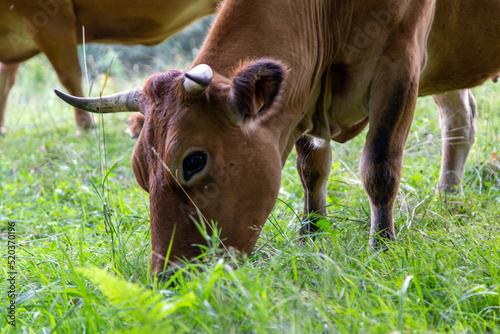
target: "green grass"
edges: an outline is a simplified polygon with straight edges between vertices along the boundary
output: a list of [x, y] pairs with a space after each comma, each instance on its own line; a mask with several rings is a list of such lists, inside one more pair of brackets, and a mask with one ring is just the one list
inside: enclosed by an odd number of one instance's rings
[[[316, 242], [298, 243], [299, 218], [302, 208], [302, 193], [293, 154], [284, 169], [279, 200], [264, 229], [254, 252], [246, 262], [236, 262], [229, 257], [221, 257], [212, 249], [207, 263], [189, 266], [176, 276], [176, 288], [151, 283], [149, 271], [150, 240], [148, 218], [148, 196], [136, 184], [129, 163], [134, 144], [124, 132], [127, 115], [110, 115], [98, 120], [100, 127], [88, 134], [78, 134], [71, 110], [55, 98], [51, 90], [61, 86], [45, 60], [39, 57], [23, 65], [8, 104], [7, 125], [11, 133], [0, 139], [0, 245], [2, 257], [1, 273], [7, 274], [7, 221], [16, 221], [17, 246], [17, 326], [14, 330], [6, 323], [7, 281], [1, 278], [0, 333], [149, 333], [335, 333], [442, 332], [465, 333], [500, 333], [500, 160], [494, 156], [500, 150], [500, 87], [490, 83], [475, 90], [479, 108], [478, 138], [467, 164], [462, 208], [452, 214], [435, 195], [440, 157], [440, 135], [437, 110], [430, 99], [420, 99], [406, 149], [402, 182], [394, 215], [398, 240], [388, 252], [371, 254], [367, 246], [369, 229], [369, 206], [358, 176], [358, 162], [364, 141], [363, 134], [347, 144], [332, 144], [334, 159], [328, 190], [330, 215], [324, 221], [325, 229]], [[106, 92], [139, 86], [144, 78], [122, 80], [111, 77]]]

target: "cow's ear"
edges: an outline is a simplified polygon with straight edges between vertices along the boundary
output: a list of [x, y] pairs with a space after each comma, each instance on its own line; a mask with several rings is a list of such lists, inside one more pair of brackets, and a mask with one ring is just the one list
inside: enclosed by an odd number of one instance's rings
[[127, 126], [127, 130], [126, 132], [130, 134], [132, 140], [133, 139], [137, 139], [139, 136], [141, 132], [144, 125], [145, 116], [143, 114], [139, 113], [133, 113], [126, 122]]
[[278, 99], [283, 89], [287, 71], [286, 67], [281, 63], [275, 60], [269, 59], [261, 59], [254, 62], [248, 63], [242, 66], [237, 72], [234, 78], [230, 98], [232, 108], [239, 116], [242, 122], [258, 118], [271, 109]]

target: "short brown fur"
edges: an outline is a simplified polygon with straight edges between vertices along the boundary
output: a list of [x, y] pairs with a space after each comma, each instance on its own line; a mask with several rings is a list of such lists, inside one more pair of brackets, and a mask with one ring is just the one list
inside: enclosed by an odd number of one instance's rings
[[[326, 186], [331, 160], [327, 142], [331, 140], [343, 142], [355, 136], [369, 123], [369, 127], [360, 165], [361, 180], [370, 202], [371, 216], [370, 242], [375, 250], [396, 237], [393, 224], [393, 209], [401, 177], [402, 156], [418, 95], [436, 94], [443, 126], [444, 148], [442, 175], [461, 174], [474, 135], [475, 103], [467, 88], [479, 84], [500, 72], [500, 24], [497, 18], [500, 13], [500, 2], [483, 0], [468, 1], [410, 0], [307, 0], [299, 1], [277, 0], [226, 0], [194, 64], [208, 64], [215, 72], [212, 83], [200, 96], [189, 98], [182, 92], [181, 73], [163, 74], [148, 81], [140, 98], [140, 107], [145, 115], [143, 128], [134, 151], [132, 166], [139, 184], [151, 194], [152, 272], [161, 272], [165, 266], [182, 259], [191, 259], [201, 252], [195, 245], [204, 242], [191, 220], [198, 208], [206, 219], [217, 221], [223, 244], [245, 253], [250, 253], [278, 195], [280, 184], [280, 170], [293, 147], [297, 144], [298, 168], [306, 195], [305, 215], [326, 214]], [[205, 165], [189, 180], [183, 179], [186, 157], [193, 153], [206, 156]], [[270, 74], [274, 82], [286, 78], [286, 82], [259, 88], [259, 80]], [[451, 139], [464, 124], [466, 145], [460, 145]], [[457, 185], [457, 178], [446, 177], [440, 187], [447, 191]], [[279, 96], [264, 114], [259, 111], [266, 104], [266, 96]], [[166, 78], [173, 74], [175, 78], [161, 81], [158, 89], [151, 89], [155, 78]], [[173, 246], [169, 258], [164, 259], [171, 239]], [[316, 230], [305, 226], [304, 233]]]

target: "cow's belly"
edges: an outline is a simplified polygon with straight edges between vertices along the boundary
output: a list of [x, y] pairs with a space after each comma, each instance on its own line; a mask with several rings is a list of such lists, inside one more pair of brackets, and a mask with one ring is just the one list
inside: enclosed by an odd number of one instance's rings
[[368, 105], [361, 99], [355, 100], [350, 102], [340, 99], [332, 105], [329, 123], [331, 128], [335, 129], [336, 131], [332, 131], [331, 140], [338, 142], [343, 143], [355, 137], [365, 128], [368, 123]]
[[312, 128], [308, 133], [313, 136], [327, 140], [330, 139], [339, 142], [346, 142], [359, 134], [367, 124], [368, 120], [368, 105], [370, 84], [369, 75], [363, 72], [349, 73], [334, 68], [331, 72], [325, 75], [322, 80], [322, 89], [318, 96], [314, 107], [315, 111], [311, 118], [313, 124]]
[[438, 94], [453, 90], [474, 87], [497, 75], [500, 70], [500, 22], [498, 18], [500, 14], [500, 1], [478, 0], [470, 1], [450, 0], [437, 2], [435, 19], [429, 36], [427, 48], [428, 54], [428, 61], [421, 74], [419, 96]]
[[487, 61], [483, 61], [479, 59], [475, 61], [462, 61], [461, 59], [451, 58], [438, 64], [433, 64], [433, 67], [428, 70], [424, 70], [420, 78], [419, 89], [419, 96], [423, 96], [441, 94], [449, 91], [467, 88], [471, 88], [482, 84], [489, 79], [497, 77], [500, 70], [500, 56], [496, 56]]
[[371, 80], [373, 73], [373, 67], [369, 66], [367, 69], [349, 70], [338, 68], [333, 71], [331, 95], [332, 93], [332, 100], [328, 111], [330, 127], [337, 131], [332, 131], [331, 136], [332, 140], [343, 143], [358, 135], [364, 128], [367, 125], [369, 112], [369, 95]]
[[0, 21], [0, 62], [5, 63], [11, 63], [20, 62], [25, 60], [40, 52], [37, 45], [33, 40], [29, 32], [29, 26], [23, 17], [16, 17], [4, 16]]
[[[213, 12], [213, 1], [205, 0], [171, 0], [123, 1], [112, 0], [108, 1], [94, 0], [76, 0], [75, 5], [77, 16], [77, 27], [85, 25], [87, 40], [102, 43], [116, 43], [133, 45], [138, 44], [152, 45], [157, 44], [179, 31], [195, 20]], [[95, 14], [106, 13], [101, 15]]]

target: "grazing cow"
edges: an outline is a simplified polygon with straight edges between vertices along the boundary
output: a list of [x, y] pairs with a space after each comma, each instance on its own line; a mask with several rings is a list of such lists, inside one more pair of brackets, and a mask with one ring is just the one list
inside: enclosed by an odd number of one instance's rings
[[[166, 0], [126, 1], [70, 0], [40, 0], [36, 1], [18, 0], [0, 0], [0, 132], [5, 134], [4, 115], [8, 94], [14, 83], [20, 63], [41, 52], [46, 55], [57, 73], [61, 82], [70, 93], [77, 96], [84, 96], [81, 82], [82, 76], [77, 53], [77, 45], [82, 43], [82, 26], [85, 27], [86, 42], [133, 44], [153, 45], [159, 43], [194, 21], [214, 11], [217, 0]], [[85, 129], [91, 125], [91, 118], [86, 112], [76, 109], [75, 116], [78, 126]]]
[[[262, 227], [275, 203], [280, 185], [281, 168], [293, 147], [297, 150], [297, 166], [305, 193], [305, 214], [326, 214], [326, 184], [331, 164], [330, 140], [344, 143], [370, 125], [360, 163], [361, 180], [370, 202], [371, 215], [370, 244], [375, 248], [381, 247], [382, 240], [394, 240], [393, 209], [401, 177], [402, 156], [418, 96], [435, 94], [442, 116], [444, 150], [442, 179], [439, 187], [451, 191], [459, 182], [468, 150], [474, 138], [475, 103], [468, 88], [482, 83], [500, 71], [500, 1], [422, 0], [308, 0], [298, 1], [276, 0], [226, 0], [190, 72], [174, 70], [152, 76], [142, 88], [106, 98], [77, 99], [59, 94], [68, 102], [87, 110], [105, 112], [139, 110], [129, 121], [132, 132], [138, 136], [132, 159], [132, 167], [139, 185], [150, 194], [150, 212], [153, 272], [158, 272], [179, 259], [191, 259], [200, 253], [197, 245], [206, 244], [192, 220], [201, 212], [203, 219], [217, 221], [224, 245], [248, 254], [253, 249]], [[313, 221], [305, 221], [302, 232], [311, 233], [317, 229]]]

